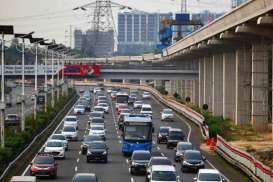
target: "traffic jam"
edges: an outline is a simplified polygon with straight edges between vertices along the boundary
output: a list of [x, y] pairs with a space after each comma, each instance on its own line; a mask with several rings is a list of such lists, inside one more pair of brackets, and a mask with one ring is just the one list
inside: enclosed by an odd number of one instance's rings
[[[55, 180], [81, 182], [85, 182], [112, 181], [110, 177], [121, 173], [118, 181], [129, 181], [133, 182], [138, 181], [155, 182], [206, 181], [221, 182], [225, 180], [223, 176], [217, 169], [213, 169], [207, 164], [205, 156], [189, 141], [188, 137], [189, 133], [178, 126], [179, 120], [176, 113], [171, 109], [161, 104], [160, 111], [155, 111], [154, 107], [155, 99], [149, 92], [132, 89], [125, 89], [105, 87], [101, 84], [94, 88], [88, 87], [78, 89], [79, 98], [70, 111], [34, 158], [26, 171], [25, 176], [32, 176], [38, 181]], [[71, 162], [65, 162], [71, 159], [75, 154], [79, 155], [77, 162], [84, 160], [84, 164], [76, 166], [73, 172], [67, 171], [61, 168], [68, 168]], [[114, 161], [115, 155], [121, 156], [115, 162], [126, 161], [120, 168], [114, 166]], [[62, 180], [63, 173], [68, 176], [71, 176], [70, 180]], [[116, 133], [117, 140], [112, 139], [114, 135], [109, 133]], [[105, 168], [104, 165], [113, 165], [113, 167]], [[107, 179], [103, 173], [110, 174]], [[126, 178], [121, 175], [128, 173]], [[107, 170], [113, 170], [112, 174]], [[127, 167], [128, 171], [122, 170]]]

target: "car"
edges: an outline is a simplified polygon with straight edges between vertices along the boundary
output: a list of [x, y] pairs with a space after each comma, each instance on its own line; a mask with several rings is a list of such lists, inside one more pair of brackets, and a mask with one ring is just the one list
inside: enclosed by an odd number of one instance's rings
[[133, 175], [137, 173], [142, 173], [146, 174], [146, 168], [149, 162], [151, 157], [151, 153], [149, 151], [143, 150], [135, 150], [132, 154], [132, 155], [129, 161], [130, 169], [130, 173]]
[[152, 115], [153, 113], [152, 108], [150, 104], [143, 104], [140, 111], [140, 115], [141, 114], [149, 115], [152, 119]]
[[98, 182], [98, 179], [96, 175], [92, 173], [79, 173], [75, 174], [72, 180], [72, 182]]
[[104, 119], [102, 118], [92, 118], [89, 122], [89, 126], [96, 124], [94, 125], [100, 125], [104, 126], [105, 124]]
[[88, 135], [84, 136], [84, 138], [81, 144], [81, 152], [84, 156], [87, 152], [88, 146], [91, 142], [96, 141], [104, 141], [104, 138], [102, 136], [96, 135]]
[[169, 134], [167, 138], [167, 148], [172, 148], [176, 147], [178, 142], [181, 141], [183, 141], [185, 137], [185, 135], [181, 129], [177, 128], [170, 128], [169, 130]]
[[56, 140], [51, 139], [47, 141], [45, 145], [44, 150], [45, 153], [49, 153], [53, 155], [55, 159], [56, 158], [60, 158], [64, 159], [65, 157], [65, 146], [62, 140]]
[[19, 114], [7, 114], [5, 118], [5, 126], [19, 126], [20, 124], [21, 119], [20, 118], [18, 115]]
[[197, 177], [194, 178], [194, 181], [197, 182], [212, 182], [210, 181], [217, 182], [223, 182], [225, 181], [223, 176], [221, 174], [217, 169], [200, 169], [198, 172]]
[[196, 172], [200, 169], [204, 168], [205, 167], [205, 163], [204, 162], [205, 158], [201, 153], [200, 151], [196, 150], [186, 150], [184, 154], [183, 160], [182, 158], [181, 161], [181, 171], [184, 172], [192, 171]]
[[47, 177], [56, 178], [57, 176], [57, 166], [58, 166], [53, 156], [53, 155], [46, 153], [38, 153], [35, 157], [33, 161], [31, 163], [30, 171], [30, 175], [33, 176]]
[[64, 126], [72, 126], [77, 129], [78, 129], [79, 120], [78, 120], [77, 116], [69, 115], [70, 116], [66, 116], [64, 119]]
[[144, 91], [142, 95], [143, 100], [144, 99], [148, 99], [152, 97], [151, 96], [150, 92], [148, 92]]
[[175, 156], [174, 160], [177, 162], [182, 160], [180, 159], [184, 157], [184, 155], [185, 151], [188, 150], [193, 150], [193, 146], [192, 143], [188, 142], [178, 142], [177, 146], [175, 150]]
[[108, 162], [108, 149], [109, 149], [105, 142], [103, 141], [93, 141], [95, 142], [91, 142], [88, 146], [87, 154], [86, 158], [87, 156], [87, 162], [92, 161], [102, 161], [106, 163]]
[[64, 135], [60, 134], [53, 134], [50, 138], [50, 139], [55, 140], [59, 140], [63, 142], [64, 144], [65, 150], [68, 150], [68, 141]]
[[103, 112], [93, 111], [89, 113], [89, 120], [92, 120], [94, 118], [104, 118], [104, 113]]
[[90, 126], [89, 135], [94, 135], [103, 136], [101, 137], [105, 138], [106, 130], [104, 127], [105, 126], [99, 125], [92, 125]]
[[157, 137], [157, 142], [158, 144], [162, 143], [166, 143], [167, 142], [167, 138], [169, 134], [169, 131], [171, 127], [169, 126], [161, 126], [159, 129], [159, 131]]
[[104, 109], [105, 114], [106, 113], [109, 113], [109, 105], [106, 103], [98, 103], [98, 107], [99, 106]]
[[147, 174], [146, 177], [150, 174], [152, 166], [157, 165], [162, 165], [173, 166], [172, 162], [171, 161], [168, 157], [154, 156], [156, 157], [151, 157], [151, 158], [147, 166], [147, 171], [146, 169], [147, 173], [146, 171]]
[[151, 172], [148, 176], [148, 182], [180, 182], [180, 178], [177, 174], [176, 170], [174, 166], [162, 165], [156, 165], [151, 167]]
[[67, 139], [67, 140], [76, 141], [78, 140], [78, 134], [76, 128], [75, 128], [72, 126], [65, 126], [64, 128], [63, 126], [62, 132], [61, 134], [65, 136]]
[[173, 111], [172, 109], [163, 109], [163, 111], [161, 113], [161, 120], [164, 121], [173, 121], [174, 116]]
[[76, 114], [84, 114], [85, 112], [85, 106], [83, 105], [75, 105], [73, 109], [73, 113]]
[[142, 101], [135, 101], [133, 105], [133, 108], [136, 109], [140, 109], [142, 107], [143, 103]]

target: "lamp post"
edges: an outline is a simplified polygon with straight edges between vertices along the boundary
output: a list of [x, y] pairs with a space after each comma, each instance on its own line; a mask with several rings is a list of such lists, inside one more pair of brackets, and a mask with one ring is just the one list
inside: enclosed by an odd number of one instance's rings
[[15, 34], [15, 38], [22, 38], [22, 78], [21, 82], [22, 80], [22, 84], [21, 101], [21, 131], [24, 131], [25, 129], [25, 108], [24, 110], [25, 102], [25, 39], [31, 39], [34, 32], [32, 32], [28, 34]]
[[37, 81], [38, 77], [38, 45], [39, 43], [44, 41], [44, 39], [40, 38], [32, 38], [31, 37], [30, 42], [35, 44], [35, 69], [34, 67], [35, 73], [35, 84], [34, 93], [35, 97], [34, 102], [33, 112], [34, 120], [36, 120], [37, 116], [37, 104], [38, 88], [38, 79]]
[[5, 85], [5, 81], [4, 77], [5, 75], [4, 70], [5, 72], [4, 65], [5, 67], [4, 56], [4, 47], [5, 43], [4, 36], [6, 34], [13, 34], [13, 26], [7, 25], [3, 25], [5, 26], [0, 25], [0, 32], [2, 36], [1, 43], [2, 44], [1, 49], [1, 100], [0, 107], [1, 111], [0, 130], [1, 144], [1, 148], [4, 148], [5, 146], [5, 138], [4, 140], [5, 132], [5, 127], [4, 123], [5, 119], [5, 97], [4, 93], [5, 89], [4, 90]]

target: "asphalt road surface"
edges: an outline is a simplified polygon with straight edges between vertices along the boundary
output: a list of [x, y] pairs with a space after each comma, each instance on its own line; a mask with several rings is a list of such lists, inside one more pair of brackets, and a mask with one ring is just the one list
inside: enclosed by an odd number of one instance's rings
[[[121, 133], [118, 128], [117, 121], [117, 115], [114, 109], [114, 104], [109, 97], [109, 101], [111, 108], [109, 113], [105, 115], [105, 125], [107, 130], [106, 141], [109, 148], [108, 163], [86, 163], [86, 156], [81, 154], [81, 150], [80, 147], [81, 143], [80, 139], [82, 139], [84, 135], [88, 134], [87, 124], [88, 120], [88, 113], [78, 116], [80, 121], [78, 133], [79, 141], [71, 142], [69, 144], [69, 150], [65, 152], [66, 158], [63, 160], [58, 160], [58, 176], [56, 180], [46, 179], [38, 179], [38, 181], [50, 181], [67, 182], [72, 180], [73, 176], [77, 173], [87, 172], [96, 174], [100, 182], [145, 182], [145, 176], [137, 175], [139, 176], [132, 176], [129, 171], [128, 158], [124, 157], [121, 151]], [[192, 182], [196, 174], [194, 173], [182, 173], [180, 169], [181, 165], [174, 162], [174, 151], [173, 149], [167, 149], [165, 144], [156, 144], [156, 135], [160, 126], [166, 125], [179, 128], [183, 130], [189, 140], [196, 140], [196, 135], [189, 124], [180, 116], [176, 114], [173, 122], [162, 122], [160, 119], [160, 112], [165, 107], [160, 103], [154, 99], [148, 99], [143, 101], [152, 105], [153, 113], [153, 122], [155, 129], [152, 153], [155, 156], [166, 156], [173, 161], [176, 167], [176, 169], [180, 177], [181, 182]], [[55, 133], [59, 133], [62, 128], [62, 122], [56, 129]], [[206, 163], [206, 168], [212, 168], [212, 166], [208, 160]], [[22, 175], [29, 175], [29, 168], [28, 167]], [[198, 150], [200, 143], [192, 142]], [[226, 178], [226, 181], [233, 181], [235, 180], [230, 180]], [[81, 87], [86, 89], [89, 87]], [[230, 173], [227, 177], [230, 178]]]

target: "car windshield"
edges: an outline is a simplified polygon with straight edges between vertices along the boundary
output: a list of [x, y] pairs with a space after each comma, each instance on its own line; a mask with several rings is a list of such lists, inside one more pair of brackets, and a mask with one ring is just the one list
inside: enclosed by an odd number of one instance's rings
[[153, 159], [152, 161], [151, 159], [151, 164], [149, 165], [172, 165], [172, 162], [168, 159]]
[[63, 143], [61, 142], [47, 142], [47, 145], [45, 146], [50, 147], [63, 147]]
[[106, 144], [105, 143], [97, 142], [93, 142], [89, 144], [89, 148], [92, 149], [105, 149], [106, 148]]
[[221, 181], [221, 178], [219, 174], [215, 173], [200, 173], [198, 179], [199, 177], [199, 181]]
[[124, 139], [127, 140], [145, 140], [149, 139], [150, 129], [150, 127], [148, 126], [126, 126], [125, 129], [124, 134], [125, 132], [124, 137]]
[[61, 135], [54, 135], [50, 138], [54, 139], [59, 140], [66, 140], [65, 136]]
[[99, 141], [103, 139], [99, 136], [95, 135], [89, 135], [84, 138], [84, 142], [98, 141], [99, 139]]
[[160, 128], [160, 133], [168, 133], [169, 132], [169, 128]]
[[151, 154], [149, 153], [142, 153], [138, 152], [140, 153], [134, 153], [132, 157], [133, 160], [150, 160], [151, 156]]
[[193, 149], [192, 144], [179, 144], [177, 147], [178, 150], [192, 150]]
[[65, 120], [65, 121], [76, 122], [76, 118], [67, 117]]
[[34, 164], [53, 164], [54, 162], [54, 158], [53, 157], [43, 156], [38, 156], [40, 157], [36, 157], [34, 161]]
[[152, 180], [157, 181], [176, 181], [176, 173], [172, 171], [153, 171], [152, 176]]
[[75, 132], [77, 130], [73, 127], [64, 127], [63, 131], [66, 132]]
[[187, 160], [202, 160], [202, 157], [201, 153], [197, 152], [186, 152], [184, 158]]

